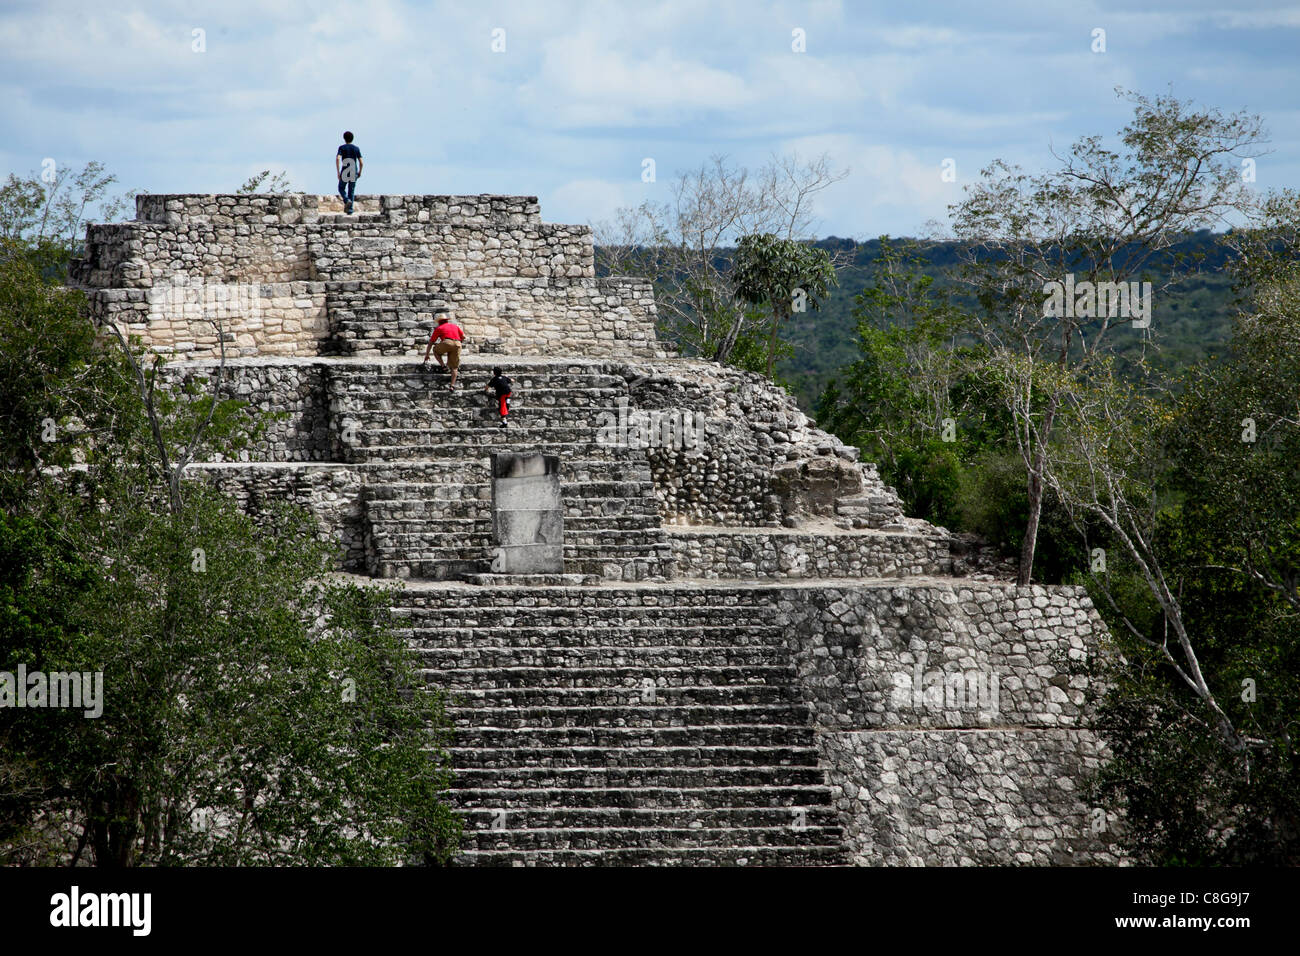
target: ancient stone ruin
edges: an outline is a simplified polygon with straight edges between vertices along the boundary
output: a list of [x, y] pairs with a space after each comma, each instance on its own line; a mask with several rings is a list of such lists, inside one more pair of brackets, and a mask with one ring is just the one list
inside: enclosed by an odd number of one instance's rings
[[[1081, 588], [1016, 586], [973, 568], [947, 531], [903, 516], [897, 498], [853, 448], [818, 430], [783, 391], [754, 375], [673, 354], [656, 339], [653, 288], [642, 279], [596, 277], [588, 227], [542, 223], [535, 197], [399, 195], [360, 198], [351, 217], [332, 196], [142, 195], [134, 222], [88, 227], [86, 256], [72, 270], [100, 319], [121, 324], [168, 358], [173, 381], [213, 374], [223, 335], [233, 395], [282, 415], [253, 453], [192, 467], [258, 515], [275, 498], [304, 503], [339, 550], [340, 571], [403, 582], [397, 609], [427, 680], [453, 694], [455, 801], [466, 817], [462, 864], [1066, 864], [1116, 861], [1103, 814], [1080, 797], [1086, 775], [1103, 757], [1079, 664], [1094, 651], [1104, 628]], [[434, 314], [447, 308], [469, 334], [459, 393], [419, 366]], [[510, 429], [499, 429], [482, 389], [496, 364], [516, 383]], [[492, 461], [552, 461], [525, 492], [510, 491]]]

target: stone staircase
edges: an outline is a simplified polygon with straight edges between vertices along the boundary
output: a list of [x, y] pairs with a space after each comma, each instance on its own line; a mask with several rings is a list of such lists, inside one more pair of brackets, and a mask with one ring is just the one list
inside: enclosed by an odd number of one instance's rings
[[[433, 283], [397, 283], [326, 282], [325, 303], [331, 319], [331, 336], [323, 350], [328, 354], [351, 355], [421, 355], [435, 322], [435, 315], [449, 306], [449, 298]], [[364, 291], [364, 299], [359, 302], [359, 294]]]
[[842, 836], [818, 759], [807, 706], [799, 695], [790, 653], [760, 591], [646, 585], [636, 588], [408, 587], [399, 598], [401, 615], [427, 681], [449, 692], [456, 726], [454, 803], [464, 814], [466, 833], [458, 863], [479, 865], [598, 864], [799, 865], [843, 863]]
[[562, 456], [562, 491], [566, 508], [564, 545], [566, 571], [618, 580], [661, 578], [671, 573], [671, 546], [662, 532], [648, 462], [638, 450], [611, 446], [599, 441], [599, 417], [622, 392], [623, 378], [580, 366], [503, 359], [516, 389], [508, 429], [501, 429], [489, 399], [479, 391], [490, 375], [488, 359], [463, 363], [460, 375], [469, 388], [452, 393], [443, 388], [449, 377], [406, 363], [344, 365], [334, 369], [329, 383], [331, 409], [342, 461], [420, 463], [426, 472], [416, 479], [372, 484], [366, 489], [367, 571], [375, 576], [443, 580], [491, 571], [490, 455], [494, 451], [541, 451]]

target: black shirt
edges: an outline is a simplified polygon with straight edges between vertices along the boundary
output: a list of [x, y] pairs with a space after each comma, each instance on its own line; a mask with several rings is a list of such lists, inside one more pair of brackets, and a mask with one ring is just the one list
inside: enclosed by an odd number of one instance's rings
[[338, 148], [337, 156], [344, 158], [340, 168], [339, 178], [344, 181], [353, 181], [359, 176], [361, 153], [359, 149], [355, 144], [345, 143]]

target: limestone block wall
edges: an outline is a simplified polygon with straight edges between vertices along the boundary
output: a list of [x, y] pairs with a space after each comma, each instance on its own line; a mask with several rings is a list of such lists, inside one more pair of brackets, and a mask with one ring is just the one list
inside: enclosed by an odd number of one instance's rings
[[[943, 728], [1015, 725], [1045, 727], [1081, 726], [1087, 718], [1087, 678], [1078, 671], [1104, 625], [1081, 587], [1019, 587], [1006, 583], [962, 581], [960, 586], [943, 582], [819, 589], [788, 594], [781, 611], [802, 638], [796, 653], [806, 685], [817, 689], [813, 706], [820, 724], [842, 730], [907, 727]], [[996, 699], [989, 708], [972, 696], [972, 685], [978, 681], [980, 698], [991, 680]]]
[[617, 354], [653, 357], [659, 349], [655, 334], [656, 306], [651, 282], [631, 277], [590, 278], [584, 277], [543, 280], [485, 280], [447, 283], [447, 301], [458, 319], [470, 324], [475, 343], [485, 351], [522, 354], [607, 356]]
[[312, 279], [307, 247], [310, 232], [298, 221], [287, 221], [266, 208], [271, 197], [211, 196], [203, 214], [178, 215], [177, 221], [155, 222], [137, 220], [112, 224], [94, 224], [87, 227], [86, 256], [75, 264], [70, 276], [78, 283], [95, 287], [148, 288], [179, 276], [221, 282], [286, 282]]
[[546, 278], [519, 279], [491, 278], [412, 281], [399, 291], [390, 284], [366, 280], [333, 284], [328, 299], [340, 351], [352, 354], [421, 354], [438, 309], [446, 308], [470, 336], [470, 350], [517, 355], [635, 355], [651, 359], [660, 351], [654, 334], [655, 304], [651, 283], [636, 278]]
[[324, 226], [308, 241], [314, 275], [331, 280], [433, 278], [475, 278], [505, 276], [538, 277], [594, 277], [594, 246], [589, 226], [534, 223], [504, 230], [493, 225], [397, 224], [380, 217], [373, 221], [345, 221]]
[[1113, 863], [1119, 858], [1105, 835], [1093, 832], [1093, 812], [1080, 795], [1087, 775], [1105, 758], [1105, 749], [1090, 728], [1093, 698], [1081, 667], [1106, 631], [1083, 589], [968, 582], [920, 581], [906, 584], [792, 589], [774, 593], [777, 619], [786, 626], [805, 698], [813, 709], [822, 753], [856, 863], [877, 865]]
[[951, 574], [953, 563], [946, 538], [899, 533], [856, 533], [822, 534], [781, 531], [738, 531], [676, 527], [667, 535], [678, 570], [683, 576], [710, 579], [790, 579]]
[[[331, 435], [328, 396], [329, 367], [326, 363], [306, 361], [284, 362], [269, 358], [231, 359], [226, 366], [226, 396], [249, 403], [265, 422], [264, 434], [252, 447], [238, 453], [238, 460], [265, 462], [307, 462], [331, 460]], [[210, 381], [218, 366], [210, 362], [177, 362], [163, 367], [164, 381], [178, 385], [204, 379]], [[283, 416], [272, 420], [267, 413], [274, 413]]]
[[320, 353], [331, 333], [324, 282], [236, 283], [211, 282], [181, 276], [171, 282], [160, 282], [147, 289], [113, 288], [84, 290], [96, 321], [110, 322], [138, 337], [154, 351], [190, 359], [220, 357], [218, 328], [224, 336], [226, 357], [266, 355], [313, 356]]
[[1038, 730], [1030, 732], [992, 729], [937, 731], [900, 730], [820, 734], [818, 741], [837, 806], [848, 822], [844, 839], [853, 864], [870, 866], [1031, 865], [1117, 865], [1126, 861], [1114, 842], [1111, 828], [1095, 828], [1096, 812], [1079, 794], [1080, 783], [1100, 768], [1107, 752], [1095, 735], [1087, 730]]

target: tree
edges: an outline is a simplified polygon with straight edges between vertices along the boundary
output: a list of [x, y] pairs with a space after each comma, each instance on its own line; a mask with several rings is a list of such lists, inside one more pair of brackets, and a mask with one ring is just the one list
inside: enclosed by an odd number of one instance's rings
[[87, 211], [97, 206], [99, 222], [114, 221], [134, 199], [134, 191], [118, 197], [111, 197], [108, 190], [117, 180], [116, 176], [106, 173], [103, 163], [93, 160], [79, 170], [59, 166], [49, 159], [40, 176], [32, 175], [23, 180], [11, 173], [0, 191], [0, 257], [24, 256], [37, 265], [48, 280], [64, 279], [70, 259], [80, 254]]
[[[957, 339], [961, 318], [945, 287], [936, 287], [933, 277], [924, 273], [923, 245], [913, 240], [894, 241], [883, 235], [870, 284], [854, 298], [853, 314], [856, 321], [859, 357], [818, 398], [817, 424], [862, 449], [864, 457], [878, 463], [886, 483], [898, 490], [908, 513], [949, 525], [955, 516], [956, 492], [961, 452], [978, 429], [966, 419], [968, 413], [978, 415], [978, 409], [965, 407], [963, 382], [968, 355]], [[954, 426], [951, 442], [945, 442], [945, 420], [963, 419], [960, 435]]]
[[[239, 194], [252, 194], [260, 192], [276, 193], [287, 192], [292, 189], [288, 179], [287, 171], [281, 171], [273, 175], [270, 170], [266, 169], [249, 177], [236, 191]], [[261, 188], [265, 185], [265, 189]]]
[[[102, 674], [99, 717], [68, 708], [0, 709], [0, 857], [9, 862], [127, 865], [374, 864], [447, 860], [459, 827], [443, 799], [449, 775], [445, 748], [449, 727], [439, 695], [426, 690], [392, 624], [386, 593], [332, 579], [333, 549], [321, 543], [311, 514], [286, 506], [257, 523], [205, 483], [184, 478], [185, 462], [213, 450], [233, 451], [254, 435], [246, 409], [222, 396], [222, 376], [215, 374], [211, 393], [168, 391], [131, 345], [110, 329], [90, 334], [81, 294], [44, 285], [30, 264], [15, 259], [0, 266], [0, 355], [21, 354], [24, 362], [4, 368], [6, 389], [29, 398], [17, 414], [0, 418], [0, 456], [11, 469], [0, 489], [0, 660], [34, 674]], [[0, 695], [18, 690], [0, 676]]]
[[[1216, 110], [1198, 111], [1168, 95], [1152, 100], [1130, 92], [1135, 118], [1121, 133], [1124, 155], [1109, 151], [1096, 136], [1079, 140], [1053, 171], [1032, 177], [1000, 161], [991, 164], [961, 202], [950, 207], [955, 234], [964, 243], [964, 276], [981, 304], [972, 331], [988, 348], [990, 381], [999, 387], [1015, 425], [1015, 438], [1024, 465], [1030, 506], [1020, 563], [1020, 584], [1031, 581], [1053, 437], [1058, 418], [1069, 405], [1069, 390], [1111, 352], [1115, 331], [1149, 319], [1149, 295], [1130, 296], [1129, 281], [1151, 282], [1152, 297], [1194, 272], [1195, 263], [1180, 262], [1162, 277], [1150, 275], [1150, 264], [1181, 237], [1200, 228], [1221, 227], [1233, 214], [1249, 212], [1255, 203], [1233, 160], [1262, 137], [1258, 118], [1239, 114], [1225, 117]], [[1098, 296], [1098, 282], [1123, 295]], [[1065, 290], [1077, 279], [1078, 299]]]
[[654, 282], [657, 309], [667, 323], [666, 333], [691, 352], [721, 362], [733, 362], [735, 353], [749, 354], [753, 348], [754, 315], [729, 281], [734, 245], [746, 234], [772, 233], [786, 239], [808, 237], [816, 222], [811, 204], [816, 194], [848, 176], [847, 170], [833, 170], [826, 155], [804, 163], [797, 155], [773, 157], [757, 172], [729, 165], [724, 157], [716, 154], [694, 171], [679, 173], [671, 185], [672, 201], [664, 203], [647, 202], [617, 210], [614, 222], [596, 224], [598, 267], [607, 274], [642, 276]]
[[1299, 199], [1293, 195], [1268, 201], [1262, 226], [1233, 233], [1235, 270], [1242, 307], [1228, 355], [1191, 369], [1173, 389], [1158, 380], [1126, 382], [1106, 362], [1068, 392], [1070, 406], [1046, 477], [1069, 507], [1098, 518], [1108, 532], [1102, 557], [1107, 568], [1088, 583], [1115, 630], [1120, 659], [1105, 673], [1115, 687], [1103, 711], [1102, 726], [1117, 758], [1101, 779], [1101, 791], [1127, 807], [1135, 853], [1149, 862], [1293, 863], [1300, 859], [1300, 772], [1294, 690], [1300, 682], [1300, 473], [1294, 465], [1300, 453], [1300, 285]]
[[798, 240], [786, 239], [767, 233], [743, 236], [738, 246], [732, 280], [737, 296], [743, 301], [757, 305], [769, 305], [772, 314], [767, 355], [767, 377], [772, 378], [779, 329], [792, 313], [805, 311], [807, 307], [817, 310], [836, 281], [834, 265], [826, 252]]

